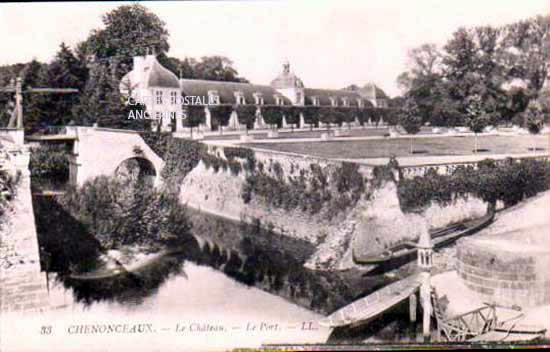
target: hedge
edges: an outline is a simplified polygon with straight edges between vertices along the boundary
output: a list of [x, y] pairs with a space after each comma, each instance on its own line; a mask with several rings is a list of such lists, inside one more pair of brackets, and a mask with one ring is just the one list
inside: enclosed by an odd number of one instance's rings
[[279, 127], [283, 126], [282, 125], [283, 111], [286, 110], [283, 106], [270, 105], [272, 106], [261, 106], [261, 113], [263, 118], [266, 123], [272, 125], [276, 125]]
[[471, 194], [493, 205], [498, 201], [504, 202], [505, 206], [511, 206], [540, 192], [550, 189], [550, 162], [530, 159], [517, 161], [510, 158], [498, 164], [493, 160], [489, 159], [479, 162], [477, 170], [472, 166], [459, 166], [448, 175], [441, 175], [431, 168], [422, 176], [417, 176], [411, 179], [401, 179], [398, 186], [398, 191], [401, 207], [404, 211], [413, 211], [429, 205], [431, 201], [445, 205], [459, 198]]
[[237, 114], [239, 123], [246, 125], [247, 130], [248, 129], [252, 129], [254, 127], [254, 123], [256, 118], [257, 106], [253, 105], [235, 105], [234, 108]]
[[233, 111], [233, 105], [209, 105], [208, 108], [210, 112], [213, 125], [227, 126]]
[[187, 127], [196, 127], [203, 123], [205, 123], [206, 119], [205, 106], [203, 105], [186, 105], [187, 113], [187, 117], [183, 120], [183, 125]]

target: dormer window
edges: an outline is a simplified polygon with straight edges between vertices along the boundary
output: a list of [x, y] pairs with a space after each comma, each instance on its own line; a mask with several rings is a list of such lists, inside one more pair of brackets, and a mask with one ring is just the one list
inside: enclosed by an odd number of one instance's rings
[[319, 106], [320, 104], [320, 102], [319, 97], [315, 96], [313, 96], [311, 97], [312, 101], [312, 104], [315, 106]]
[[257, 92], [253, 94], [255, 100], [255, 104], [258, 105], [263, 105], [264, 103], [264, 101], [262, 93]]
[[246, 103], [245, 100], [243, 92], [239, 91], [234, 92], [234, 93], [236, 100], [236, 104], [241, 105]]
[[156, 97], [156, 104], [163, 104], [163, 92], [161, 91], [156, 91], [155, 95]]
[[171, 104], [173, 105], [177, 104], [177, 98], [178, 96], [177, 91], [173, 91], [170, 93], [171, 99]]
[[208, 104], [211, 105], [215, 105], [220, 104], [220, 100], [218, 92], [215, 90], [209, 90], [208, 93]]
[[331, 104], [331, 106], [338, 106], [337, 101], [338, 100], [334, 97], [329, 97]]
[[274, 96], [275, 100], [275, 104], [278, 105], [284, 105], [284, 101], [282, 95], [278, 95], [278, 94]]

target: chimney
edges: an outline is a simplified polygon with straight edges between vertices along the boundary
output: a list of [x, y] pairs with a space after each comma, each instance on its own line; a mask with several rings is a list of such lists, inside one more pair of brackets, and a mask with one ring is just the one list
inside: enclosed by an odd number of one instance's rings
[[144, 64], [144, 60], [145, 58], [141, 56], [134, 56], [133, 59], [133, 70], [136, 72], [143, 72]]

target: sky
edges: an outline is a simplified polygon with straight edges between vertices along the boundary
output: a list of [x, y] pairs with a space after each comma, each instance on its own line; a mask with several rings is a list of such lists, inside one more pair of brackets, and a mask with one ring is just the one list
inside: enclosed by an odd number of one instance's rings
[[[392, 97], [400, 93], [396, 83], [397, 76], [407, 69], [407, 51], [428, 42], [443, 45], [460, 26], [501, 25], [540, 14], [550, 14], [550, 0], [357, 0], [311, 0], [295, 1], [162, 1], [140, 2], [165, 21], [169, 33], [170, 55], [180, 58], [210, 55], [222, 55], [231, 59], [240, 75], [257, 84], [269, 84], [281, 70], [283, 61], [288, 58], [292, 70], [301, 78], [306, 87], [338, 89], [353, 84], [362, 85], [373, 81]], [[0, 65], [29, 61], [34, 58], [45, 63], [51, 61], [62, 41], [73, 47], [88, 36], [91, 30], [102, 27], [101, 15], [122, 4], [121, 2], [65, 2], [61, 3], [0, 3]]]

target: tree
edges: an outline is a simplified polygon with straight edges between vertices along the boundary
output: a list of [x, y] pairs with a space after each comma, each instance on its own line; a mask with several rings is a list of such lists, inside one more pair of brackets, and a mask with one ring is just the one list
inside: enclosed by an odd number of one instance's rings
[[[24, 97], [23, 106], [24, 126], [26, 133], [32, 133], [36, 131], [40, 128], [40, 123], [42, 114], [42, 110], [40, 104], [42, 96], [37, 94], [26, 94]], [[23, 90], [28, 88], [40, 86], [40, 73], [46, 65], [37, 61], [38, 60], [34, 59], [24, 66], [18, 74], [22, 79]]]
[[292, 133], [294, 130], [294, 126], [299, 124], [300, 120], [300, 113], [301, 115], [303, 109], [301, 107], [293, 106], [285, 106], [283, 111], [284, 111], [286, 122], [291, 125], [291, 129]]
[[[528, 106], [525, 112], [523, 113], [525, 121], [525, 125], [530, 133], [534, 136], [540, 133], [543, 127], [544, 123], [544, 118], [541, 105], [535, 101], [531, 101]], [[534, 137], [533, 139], [534, 143], [532, 148], [533, 152], [536, 152], [536, 145]]]
[[[88, 69], [76, 58], [71, 49], [61, 42], [60, 48], [54, 59], [49, 65], [43, 66], [38, 75], [38, 85], [43, 87], [62, 88], [77, 88], [81, 93], [88, 77]], [[79, 102], [79, 94], [54, 94], [50, 95], [43, 95], [37, 96], [37, 107], [40, 111], [40, 125], [66, 125], [72, 118], [72, 108]]]
[[467, 125], [474, 134], [475, 144], [474, 153], [477, 153], [478, 149], [478, 133], [481, 133], [488, 126], [490, 122], [488, 117], [483, 108], [481, 98], [479, 95], [473, 95], [468, 98], [468, 104], [466, 110], [467, 115], [466, 122]]
[[190, 134], [192, 139], [193, 128], [196, 127], [205, 122], [206, 117], [205, 110], [205, 106], [199, 105], [188, 105], [187, 108], [186, 117], [183, 121], [183, 125], [186, 127], [190, 127]]
[[435, 119], [439, 118], [435, 112], [442, 109], [441, 105], [447, 91], [443, 90], [442, 61], [443, 55], [437, 47], [433, 44], [425, 44], [417, 48], [410, 50], [408, 54], [408, 64], [409, 70], [401, 74], [397, 80], [398, 84], [405, 92], [403, 99], [413, 100], [417, 106], [419, 115], [423, 121], [432, 123]]
[[85, 43], [79, 46], [86, 51], [86, 55], [93, 55], [94, 59], [104, 64], [109, 65], [107, 59], [115, 57], [118, 61], [120, 77], [131, 69], [132, 59], [135, 56], [141, 56], [146, 54], [148, 50], [154, 49], [156, 54], [166, 53], [169, 49], [168, 39], [169, 35], [164, 22], [156, 15], [140, 4], [134, 4], [130, 5], [122, 5], [102, 16], [102, 20], [104, 25], [103, 29], [93, 30], [89, 37], [86, 39]]
[[526, 82], [530, 95], [535, 95], [542, 89], [550, 71], [550, 16], [538, 16], [525, 20], [519, 21], [504, 27], [506, 33], [505, 40], [506, 50], [504, 56], [510, 78], [518, 78]]
[[246, 128], [246, 133], [248, 136], [248, 130], [253, 128], [256, 119], [257, 113], [257, 106], [253, 105], [235, 105], [234, 110], [236, 111], [239, 123], [244, 124]]
[[[419, 115], [418, 108], [415, 102], [411, 100], [407, 100], [405, 106], [399, 115], [399, 123], [405, 130], [408, 134], [412, 135], [416, 134], [420, 131], [422, 124], [422, 119]], [[410, 150], [411, 155], [413, 151], [412, 143], [413, 139], [411, 137]]]
[[283, 107], [279, 106], [261, 106], [261, 112], [260, 112], [264, 120], [267, 124], [271, 125], [274, 130], [278, 129], [279, 125], [280, 127], [282, 123], [283, 113]]
[[246, 79], [238, 77], [238, 72], [233, 67], [233, 62], [225, 56], [203, 56], [199, 62], [194, 65], [194, 74], [195, 78], [208, 80], [221, 81], [243, 82], [244, 83], [248, 82]]
[[321, 107], [319, 113], [319, 121], [320, 121], [327, 125], [327, 131], [330, 131], [332, 122], [333, 123], [339, 123], [341, 120], [341, 115], [337, 109], [329, 107]]
[[320, 112], [321, 108], [317, 106], [307, 106], [303, 111], [304, 122], [310, 125], [310, 130], [313, 130], [313, 127], [318, 125], [318, 123], [320, 119]]

